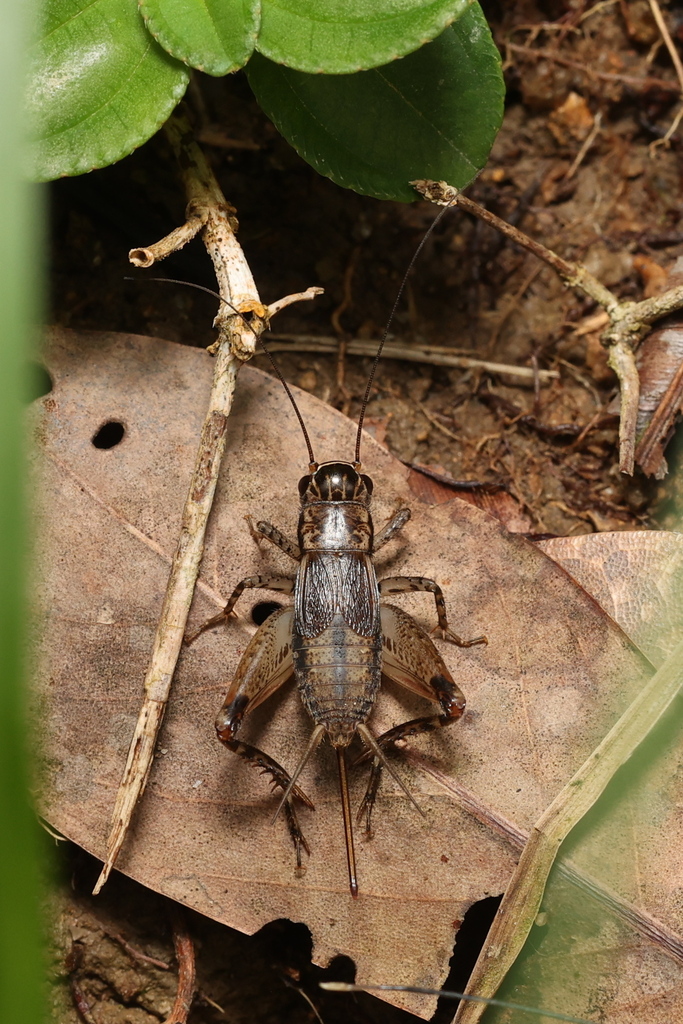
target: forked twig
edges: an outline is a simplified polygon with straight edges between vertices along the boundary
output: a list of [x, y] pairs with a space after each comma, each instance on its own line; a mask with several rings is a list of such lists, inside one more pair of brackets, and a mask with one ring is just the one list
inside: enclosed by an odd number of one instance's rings
[[621, 404], [619, 438], [620, 455], [619, 468], [624, 473], [633, 475], [636, 440], [636, 426], [640, 389], [634, 350], [655, 321], [683, 307], [683, 286], [678, 286], [654, 297], [638, 302], [620, 300], [581, 264], [568, 261], [467, 197], [461, 195], [452, 187], [443, 182], [419, 180], [411, 183], [426, 198], [442, 205], [457, 199], [457, 205], [490, 225], [552, 267], [567, 286], [581, 291], [600, 305], [609, 316], [609, 326], [602, 332], [601, 341], [609, 350], [609, 362], [618, 377], [621, 393]]
[[[466, 993], [481, 996], [493, 996], [519, 954], [537, 917], [550, 871], [561, 843], [595, 803], [617, 771], [629, 758], [661, 719], [683, 687], [683, 641], [681, 641], [574, 776], [563, 788], [535, 824], [510, 881], [466, 988]], [[482, 1018], [483, 1006], [469, 1002], [460, 1004], [453, 1024], [474, 1024]]]
[[131, 250], [129, 259], [138, 266], [148, 266], [182, 246], [202, 229], [204, 243], [212, 259], [223, 303], [214, 322], [219, 336], [212, 348], [215, 354], [213, 382], [188, 494], [182, 516], [180, 532], [144, 684], [144, 696], [115, 803], [104, 866], [94, 889], [97, 894], [105, 883], [123, 845], [136, 806], [147, 781], [182, 642], [203, 551], [205, 533], [226, 442], [227, 419], [232, 405], [237, 374], [242, 364], [254, 354], [256, 342], [274, 314], [292, 302], [315, 297], [322, 290], [315, 287], [265, 306], [261, 303], [251, 271], [235, 235], [237, 221], [201, 151], [185, 116], [175, 113], [164, 127], [178, 160], [188, 200], [187, 223], [151, 247]]

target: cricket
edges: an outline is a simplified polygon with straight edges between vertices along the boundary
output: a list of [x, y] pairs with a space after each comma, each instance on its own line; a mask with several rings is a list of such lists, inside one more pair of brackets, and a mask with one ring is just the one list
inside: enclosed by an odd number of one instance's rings
[[[286, 537], [275, 525], [262, 521], [250, 526], [255, 537], [267, 539], [298, 565], [293, 575], [253, 575], [238, 582], [223, 610], [185, 640], [190, 644], [204, 631], [227, 621], [245, 589], [263, 589], [293, 596], [293, 605], [277, 609], [261, 624], [245, 649], [215, 723], [218, 738], [226, 747], [268, 776], [282, 795], [273, 822], [283, 811], [295, 850], [297, 870], [302, 870], [302, 853], [311, 854], [297, 817], [297, 802], [313, 809], [313, 804], [296, 782], [311, 755], [325, 736], [336, 753], [350, 894], [356, 899], [359, 892], [346, 752], [357, 734], [366, 748], [358, 761], [372, 761], [367, 788], [356, 817], [370, 838], [372, 813], [384, 768], [393, 778], [420, 814], [420, 808], [384, 753], [402, 740], [455, 723], [465, 711], [465, 698], [432, 640], [411, 616], [385, 599], [390, 595], [416, 591], [432, 594], [438, 619], [433, 631], [462, 648], [487, 643], [485, 635], [465, 641], [450, 629], [443, 593], [436, 581], [419, 576], [393, 576], [378, 580], [373, 559], [410, 519], [410, 508], [401, 508], [375, 533], [371, 510], [373, 481], [362, 469], [361, 448], [364, 417], [382, 348], [408, 275], [426, 239], [426, 235], [408, 267], [370, 372], [359, 417], [353, 461], [316, 462], [307, 430], [293, 395], [271, 354], [266, 350], [297, 415], [308, 451], [308, 472], [298, 482], [300, 509], [296, 542]], [[245, 717], [293, 677], [314, 726], [302, 758], [292, 775], [268, 754], [238, 737]], [[378, 696], [383, 677], [438, 705], [438, 712], [400, 724], [375, 737], [367, 724]]]

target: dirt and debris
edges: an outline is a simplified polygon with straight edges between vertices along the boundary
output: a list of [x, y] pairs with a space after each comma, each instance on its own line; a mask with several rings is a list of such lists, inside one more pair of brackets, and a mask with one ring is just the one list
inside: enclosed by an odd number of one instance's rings
[[[446, 345], [495, 362], [560, 370], [560, 380], [536, 389], [502, 374], [384, 361], [368, 416], [379, 420], [389, 415], [385, 443], [404, 461], [442, 467], [456, 479], [506, 481], [537, 531], [562, 535], [601, 529], [633, 529], [650, 525], [657, 488], [643, 479], [625, 480], [616, 469], [617, 422], [604, 414], [617, 388], [599, 342], [595, 307], [562, 285], [552, 271], [468, 216], [455, 211], [440, 225], [419, 259], [391, 333], [398, 341]], [[566, 257], [580, 260], [623, 299], [651, 295], [683, 250], [678, 136], [653, 153], [650, 144], [665, 133], [676, 109], [676, 80], [665, 48], [649, 38], [649, 5], [626, 5], [526, 4], [487, 6], [505, 60], [508, 94], [506, 118], [490, 160], [468, 194]], [[276, 330], [328, 338], [379, 338], [407, 263], [435, 212], [427, 202], [407, 205], [381, 202], [347, 192], [315, 174], [277, 134], [258, 108], [242, 75], [219, 80], [198, 76], [189, 98], [224, 192], [238, 209], [242, 241], [265, 300], [314, 284], [326, 288], [324, 297], [281, 315]], [[211, 343], [213, 300], [188, 289], [150, 282], [151, 274], [130, 272], [127, 250], [161, 236], [182, 219], [183, 197], [166, 144], [158, 137], [117, 166], [53, 185], [54, 319], [66, 326], [125, 330], [201, 346]], [[356, 415], [369, 361], [346, 355], [341, 379], [336, 357], [293, 353], [281, 359], [289, 379]], [[210, 264], [199, 242], [166, 261], [158, 273], [212, 286]], [[498, 396], [520, 410], [514, 415], [504, 414], [483, 397]], [[566, 433], [552, 431], [566, 423], [576, 431], [571, 444]], [[600, 116], [593, 142], [577, 161]], [[530, 430], [528, 417], [550, 429]], [[411, 395], [417, 381], [422, 412]]]
[[[600, 309], [563, 286], [553, 271], [462, 212], [454, 211], [441, 223], [421, 254], [391, 332], [402, 344], [431, 343], [499, 363], [560, 371], [551, 382], [385, 359], [368, 410], [368, 425], [381, 443], [446, 493], [461, 481], [485, 485], [477, 490], [513, 529], [539, 536], [679, 526], [682, 482], [680, 442], [667, 450], [670, 475], [664, 481], [623, 477], [617, 469], [616, 383], [598, 338], [605, 321]], [[581, 261], [620, 297], [637, 299], [656, 293], [683, 252], [681, 131], [659, 147], [678, 110], [681, 89], [648, 4], [578, 0], [489, 0], [483, 4], [504, 60], [508, 91], [505, 121], [487, 166], [467, 194], [569, 259]], [[379, 338], [406, 267], [435, 212], [430, 203], [393, 204], [354, 195], [321, 178], [290, 149], [260, 111], [241, 73], [221, 80], [197, 74], [188, 96], [200, 135], [227, 198], [237, 207], [242, 242], [265, 301], [318, 284], [326, 291], [315, 303], [294, 306], [278, 319], [277, 330], [327, 338]], [[151, 273], [130, 271], [127, 252], [161, 237], [183, 220], [184, 198], [167, 145], [159, 135], [116, 166], [52, 185], [52, 322], [75, 328], [127, 331], [205, 347], [212, 342], [215, 301], [193, 290], [150, 282]], [[172, 964], [172, 946], [162, 902], [117, 877], [102, 903], [66, 894], [56, 913], [60, 935], [54, 1020], [66, 1024], [91, 1017], [100, 1024], [158, 1022], [171, 1010], [176, 974], [132, 959], [110, 932]], [[200, 922], [199, 997], [189, 1020], [314, 1020], [314, 1010], [278, 972], [279, 945], [234, 935], [205, 921]], [[356, 416], [370, 360], [296, 353], [281, 357], [287, 378]], [[166, 261], [159, 274], [214, 287], [210, 265], [199, 241]], [[325, 1003], [323, 1020], [408, 1020], [386, 1005], [355, 999], [338, 1010]], [[311, 973], [310, 954], [287, 933], [283, 948], [299, 950], [283, 972]], [[681, 45], [683, 22], [678, 5], [661, 3], [672, 37]]]

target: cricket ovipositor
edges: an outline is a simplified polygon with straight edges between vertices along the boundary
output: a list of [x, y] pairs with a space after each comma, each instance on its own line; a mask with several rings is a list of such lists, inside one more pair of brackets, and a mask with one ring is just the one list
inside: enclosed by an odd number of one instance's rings
[[[416, 807], [421, 810], [383, 752], [405, 738], [450, 724], [462, 716], [466, 700], [429, 635], [403, 609], [382, 600], [391, 594], [419, 591], [433, 594], [441, 637], [464, 647], [487, 642], [484, 636], [466, 642], [450, 630], [442, 590], [434, 580], [416, 576], [394, 576], [378, 580], [372, 558], [408, 522], [411, 510], [402, 507], [375, 533], [371, 512], [372, 480], [363, 471], [360, 456], [363, 420], [376, 368], [388, 330], [387, 324], [368, 382], [358, 425], [354, 461], [316, 462], [306, 428], [292, 395], [276, 366], [276, 370], [297, 414], [308, 449], [309, 469], [299, 482], [300, 511], [296, 541], [290, 540], [273, 524], [258, 521], [251, 531], [271, 542], [299, 565], [295, 575], [263, 574], [246, 577], [234, 589], [223, 611], [191, 637], [228, 619], [244, 589], [262, 588], [293, 596], [293, 606], [278, 608], [261, 624], [244, 651], [215, 724], [219, 740], [269, 777], [282, 794], [277, 812], [284, 810], [300, 869], [303, 851], [310, 852], [297, 817], [296, 803], [314, 806], [296, 782], [308, 759], [325, 736], [336, 752], [350, 889], [355, 898], [358, 889], [346, 751], [357, 734], [367, 750], [359, 760], [372, 760], [368, 786], [357, 815], [370, 835], [371, 815], [384, 767]], [[244, 717], [294, 676], [301, 700], [315, 725], [308, 744], [294, 772], [290, 774], [273, 757], [239, 737]], [[438, 712], [399, 724], [375, 738], [367, 725], [380, 689], [382, 676], [437, 704]]]

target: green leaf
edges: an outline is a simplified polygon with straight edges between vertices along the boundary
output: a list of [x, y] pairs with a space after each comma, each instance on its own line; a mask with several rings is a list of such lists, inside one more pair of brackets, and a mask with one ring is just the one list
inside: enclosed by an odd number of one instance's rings
[[470, 182], [486, 161], [502, 119], [504, 91], [500, 58], [479, 5], [473, 3], [459, 20], [432, 43], [405, 58], [377, 69], [346, 76], [313, 76], [277, 65], [255, 53], [247, 67], [248, 80], [261, 106], [290, 144], [318, 171], [344, 187], [383, 199], [412, 201], [417, 197], [408, 182], [418, 178], [444, 180], [460, 189]]
[[165, 121], [182, 96], [188, 83], [188, 69], [165, 53], [148, 34], [138, 10], [130, 0], [44, 0], [41, 36], [32, 48], [27, 103], [34, 135], [29, 169], [38, 181], [78, 174], [115, 162], [147, 140]]
[[[54, 1006], [45, 984], [48, 956], [42, 941], [47, 899], [43, 890], [44, 868], [39, 855], [48, 845], [40, 839], [35, 807], [36, 773], [28, 755], [36, 753], [36, 714], [28, 714], [28, 651], [37, 622], [27, 600], [29, 533], [32, 549], [36, 539], [30, 524], [26, 482], [29, 467], [26, 410], [21, 406], [26, 384], [25, 364], [35, 350], [36, 325], [43, 311], [42, 276], [44, 262], [41, 191], [27, 184], [24, 173], [25, 124], [22, 83], [26, 69], [25, 58], [32, 26], [33, 3], [20, 2], [4, 5], [0, 35], [0, 119], [3, 151], [0, 160], [0, 309], [0, 527], [0, 791], [0, 1020], [19, 1024], [34, 1024], [48, 1020], [48, 1008]], [[31, 565], [32, 574], [37, 572], [37, 558]]]
[[260, 53], [272, 60], [304, 72], [333, 74], [350, 73], [382, 65], [408, 54], [437, 37], [445, 27], [465, 12], [472, 0], [264, 0], [261, 28], [256, 46]]
[[215, 76], [221, 76], [243, 67], [253, 52], [260, 21], [260, 0], [140, 0], [140, 8], [149, 31], [169, 53], [193, 67]]

